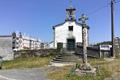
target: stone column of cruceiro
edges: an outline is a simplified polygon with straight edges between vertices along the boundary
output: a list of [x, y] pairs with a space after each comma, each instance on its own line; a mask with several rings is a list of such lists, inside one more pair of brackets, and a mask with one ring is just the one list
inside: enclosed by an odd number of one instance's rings
[[82, 14], [80, 19], [79, 20], [81, 21], [82, 29], [82, 39], [83, 43], [82, 41], [83, 45], [83, 57], [82, 55], [83, 59], [82, 57], [83, 63], [80, 67], [76, 69], [76, 74], [79, 75], [84, 74], [87, 73], [85, 74], [91, 73], [89, 74], [94, 73], [96, 73], [96, 69], [91, 66], [87, 61], [87, 55], [88, 51], [87, 53], [88, 41], [88, 30], [89, 28], [86, 23], [86, 19], [87, 20], [89, 19], [84, 15], [86, 14]]
[[87, 28], [85, 24], [83, 24], [82, 32], [82, 36], [83, 46], [83, 63], [87, 64], [87, 53], [88, 41], [87, 43], [88, 39], [87, 41], [88, 36], [87, 38], [87, 32], [88, 32]]
[[87, 54], [88, 40], [88, 26], [86, 24], [86, 20], [88, 20], [88, 18], [84, 15], [86, 14], [82, 14], [80, 19], [79, 20], [81, 21], [82, 29], [82, 35], [83, 49], [83, 63], [87, 65]]

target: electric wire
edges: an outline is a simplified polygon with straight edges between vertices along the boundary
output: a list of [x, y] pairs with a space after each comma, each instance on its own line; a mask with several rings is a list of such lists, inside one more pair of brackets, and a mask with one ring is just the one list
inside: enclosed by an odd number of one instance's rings
[[[90, 16], [106, 8], [110, 6], [110, 3], [107, 4], [107, 5], [100, 7], [90, 12], [88, 12], [89, 17]], [[115, 0], [115, 4], [120, 3], [120, 0], [116, 1]]]

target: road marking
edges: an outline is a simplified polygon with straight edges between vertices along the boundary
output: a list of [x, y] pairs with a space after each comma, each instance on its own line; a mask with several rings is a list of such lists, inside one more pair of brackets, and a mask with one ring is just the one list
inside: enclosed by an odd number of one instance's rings
[[15, 79], [10, 78], [0, 75], [0, 78], [3, 78], [9, 80], [17, 80]]

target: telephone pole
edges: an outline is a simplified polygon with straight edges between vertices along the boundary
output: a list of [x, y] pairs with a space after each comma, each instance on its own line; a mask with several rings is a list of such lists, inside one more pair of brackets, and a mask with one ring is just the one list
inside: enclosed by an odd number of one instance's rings
[[112, 47], [112, 57], [115, 57], [114, 48], [114, 4], [115, 0], [111, 0], [111, 35]]

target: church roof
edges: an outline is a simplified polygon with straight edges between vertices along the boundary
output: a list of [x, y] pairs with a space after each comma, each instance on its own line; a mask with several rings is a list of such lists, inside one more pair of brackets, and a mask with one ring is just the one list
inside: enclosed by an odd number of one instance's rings
[[82, 24], [78, 23], [75, 19], [74, 21], [72, 20], [65, 20], [65, 22], [58, 24], [54, 26], [53, 27], [54, 30], [55, 28], [60, 26], [67, 22], [68, 21], [74, 22], [78, 25], [82, 27]]
[[[74, 22], [78, 25], [82, 27], [82, 24], [77, 22], [75, 19], [75, 21], [71, 20], [65, 20], [65, 22], [58, 24], [54, 26], [53, 27], [54, 30], [55, 28], [60, 26], [67, 22], [68, 21]], [[91, 28], [87, 25], [86, 27], [89, 29]]]

